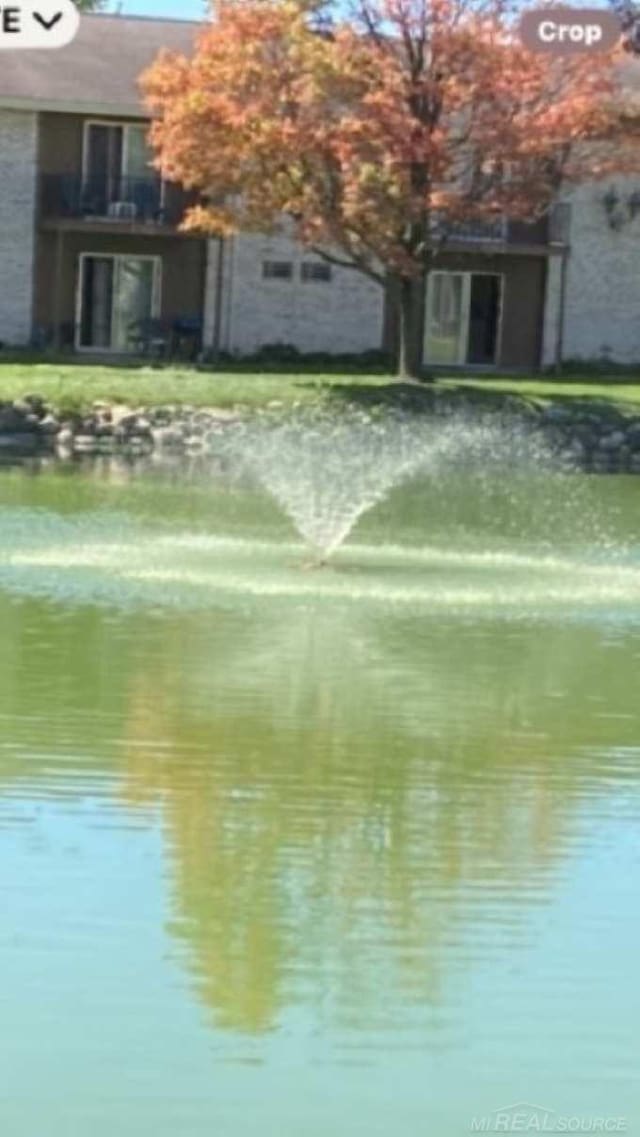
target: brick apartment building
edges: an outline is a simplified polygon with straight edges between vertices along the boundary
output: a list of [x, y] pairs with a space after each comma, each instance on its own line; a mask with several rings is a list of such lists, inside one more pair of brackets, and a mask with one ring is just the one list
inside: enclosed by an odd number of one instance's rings
[[[248, 354], [271, 342], [294, 344], [300, 351], [357, 352], [382, 347], [393, 333], [383, 289], [367, 278], [321, 261], [285, 235], [240, 235], [222, 242], [180, 232], [178, 226], [190, 197], [178, 186], [163, 183], [150, 165], [145, 114], [139, 98], [138, 77], [162, 47], [190, 53], [199, 25], [189, 22], [96, 14], [83, 16], [75, 42], [60, 51], [3, 52], [0, 88], [0, 340], [7, 345], [49, 345], [90, 355], [144, 352], [154, 332], [196, 340], [199, 347]], [[531, 370], [562, 357], [640, 362], [640, 181], [618, 179], [617, 185], [584, 185], [549, 218], [530, 225], [506, 222], [460, 229], [442, 254], [429, 282], [425, 336], [426, 363]]]

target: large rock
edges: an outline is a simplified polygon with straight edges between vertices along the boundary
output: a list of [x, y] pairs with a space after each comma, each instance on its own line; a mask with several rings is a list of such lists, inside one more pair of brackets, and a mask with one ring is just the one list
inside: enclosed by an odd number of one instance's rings
[[624, 432], [619, 430], [614, 430], [613, 432], [605, 434], [599, 441], [599, 449], [606, 452], [614, 452], [620, 449], [626, 442], [626, 436]]
[[635, 420], [627, 427], [626, 434], [626, 441], [632, 448], [637, 450], [640, 449], [640, 421]]
[[111, 420], [114, 426], [120, 425], [123, 421], [128, 419], [131, 416], [135, 416], [135, 412], [133, 408], [125, 404], [114, 404], [109, 406]]
[[169, 425], [153, 427], [151, 432], [154, 444], [160, 448], [173, 449], [171, 450], [181, 449], [184, 443], [184, 439], [183, 430], [179, 427]]
[[97, 436], [93, 433], [78, 433], [73, 440], [73, 448], [75, 452], [82, 453], [96, 453], [99, 445]]
[[60, 422], [50, 411], [43, 416], [39, 423], [39, 431], [46, 436], [54, 436], [58, 434], [60, 430]]
[[30, 408], [26, 407], [21, 408], [13, 404], [4, 404], [0, 406], [0, 434], [19, 433], [29, 433], [37, 431], [37, 425], [34, 421], [30, 419]]

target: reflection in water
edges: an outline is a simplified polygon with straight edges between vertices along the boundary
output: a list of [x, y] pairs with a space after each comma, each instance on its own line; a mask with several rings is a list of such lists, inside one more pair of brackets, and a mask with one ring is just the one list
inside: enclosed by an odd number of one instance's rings
[[632, 641], [614, 638], [602, 657], [596, 630], [462, 626], [456, 630], [394, 614], [299, 606], [286, 620], [282, 609], [163, 621], [116, 632], [93, 614], [76, 615], [60, 683], [73, 698], [73, 652], [83, 643], [82, 670], [94, 688], [109, 676], [123, 721], [109, 776], [117, 780], [117, 793], [133, 809], [161, 806], [170, 858], [174, 910], [170, 930], [187, 948], [185, 959], [218, 1024], [253, 1033], [275, 1026], [283, 1005], [312, 1001], [335, 1024], [363, 1029], [382, 1022], [378, 984], [385, 974], [387, 1026], [398, 1026], [407, 1005], [438, 1002], [442, 977], [483, 942], [482, 923], [503, 925], [507, 936], [525, 935], [527, 906], [541, 898], [560, 859], [580, 837], [581, 807], [615, 775], [615, 787], [632, 778], [637, 749], [637, 720], [629, 714], [637, 665]]
[[[544, 886], [546, 872], [570, 843], [580, 805], [602, 758], [593, 743], [625, 739], [632, 749], [620, 766], [637, 754], [634, 720], [585, 716], [585, 660], [593, 659], [588, 632], [570, 639], [546, 630], [523, 636], [496, 627], [478, 637], [398, 620], [356, 621], [346, 609], [332, 615], [313, 609], [297, 611], [291, 625], [274, 616], [252, 646], [243, 636], [242, 652], [218, 635], [213, 668], [201, 663], [202, 705], [215, 709], [215, 719], [184, 716], [182, 699], [173, 703], [177, 720], [164, 722], [161, 735], [177, 742], [140, 772], [141, 748], [130, 750], [132, 784], [151, 782], [162, 796], [176, 867], [177, 932], [192, 946], [201, 991], [224, 1024], [251, 1031], [275, 1024], [279, 1002], [294, 998], [300, 985], [348, 1026], [370, 1027], [380, 1014], [380, 972], [385, 973], [386, 1005], [396, 1027], [408, 1002], [437, 1000], [441, 973], [462, 953], [467, 932], [482, 940], [477, 920], [512, 922], [503, 904], [527, 905]], [[617, 678], [614, 691], [604, 691], [596, 671], [599, 709], [629, 706]], [[185, 787], [184, 738], [204, 759], [194, 764]], [[475, 886], [486, 907], [468, 902]], [[158, 682], [166, 702], [172, 677]], [[487, 660], [487, 640], [493, 641], [493, 659]]]
[[[104, 896], [104, 913], [90, 920], [78, 859], [89, 881], [111, 857], [123, 895], [130, 887], [131, 832], [158, 832], [159, 852], [136, 866], [140, 898], [164, 886], [168, 905], [157, 913], [161, 949], [199, 997], [218, 1060], [232, 1063], [240, 1038], [251, 1056], [276, 1066], [288, 1038], [296, 1059], [318, 1070], [331, 1063], [337, 1117], [361, 1116], [363, 1131], [389, 1133], [397, 1102], [378, 1118], [354, 1072], [357, 1062], [398, 1054], [407, 1137], [420, 1119], [425, 1076], [410, 1055], [436, 1053], [430, 1079], [445, 1137], [462, 1132], [450, 1113], [469, 1068], [469, 1034], [487, 1044], [472, 1059], [485, 1078], [493, 1066], [513, 1082], [516, 1061], [541, 1079], [522, 1088], [534, 1100], [547, 1091], [549, 1107], [563, 1105], [547, 1088], [554, 1068], [576, 1095], [597, 1072], [609, 1095], [606, 1113], [624, 1113], [618, 1094], [634, 1058], [627, 1038], [635, 1020], [628, 999], [634, 927], [623, 880], [601, 864], [629, 865], [640, 811], [636, 572], [631, 554], [620, 564], [622, 600], [608, 584], [596, 603], [546, 604], [547, 581], [571, 576], [565, 564], [515, 548], [502, 577], [484, 547], [451, 543], [445, 576], [459, 560], [460, 589], [475, 587], [480, 572], [503, 594], [526, 578], [537, 601], [522, 613], [507, 604], [452, 610], [361, 595], [358, 604], [331, 588], [286, 597], [208, 590], [206, 604], [151, 590], [144, 603], [132, 603], [112, 546], [137, 551], [136, 570], [154, 545], [135, 515], [104, 518], [102, 553], [88, 565], [55, 560], [46, 528], [64, 530], [46, 513], [27, 548], [23, 513], [15, 512], [13, 536], [0, 554], [7, 591], [0, 594], [0, 843], [9, 833], [34, 875], [25, 877], [25, 904], [35, 903], [22, 953], [36, 974], [48, 942], [47, 897], [68, 885], [73, 907], [59, 909], [64, 948], [81, 941], [90, 960], [111, 934], [112, 896]], [[84, 1079], [106, 1070], [105, 1100], [122, 1100], [130, 1130], [104, 1117], [102, 1132], [210, 1133], [218, 1122], [206, 1074], [192, 1075], [200, 1043], [195, 1025], [183, 1022], [187, 1004], [162, 972], [149, 1003], [137, 1002], [141, 974], [127, 971], [116, 996], [89, 976], [85, 985], [106, 1038], [129, 1006], [136, 1024], [147, 1017], [160, 1047], [176, 1031], [171, 1067], [175, 1100], [192, 1102], [193, 1114], [165, 1117], [161, 1083], [153, 1081], [145, 1051], [123, 1045], [131, 1085], [150, 1087], [146, 1130], [120, 1085], [118, 1064], [98, 1056]], [[184, 511], [175, 509], [175, 530], [158, 543], [148, 568], [205, 566], [216, 541], [204, 531], [196, 554], [183, 540]], [[37, 842], [47, 841], [46, 810], [58, 809], [68, 861], [60, 877], [48, 877]], [[333, 580], [358, 573], [397, 583], [401, 547], [388, 545], [383, 564], [345, 564]], [[413, 548], [401, 572], [429, 575], [429, 551]], [[295, 572], [276, 564], [275, 540], [253, 548], [274, 576]], [[607, 968], [595, 950], [619, 960], [604, 1003], [596, 995]], [[307, 1132], [272, 1111], [268, 1134]], [[119, 930], [125, 956], [149, 920]], [[84, 859], [73, 851], [71, 815], [86, 834]], [[60, 1046], [82, 1011], [61, 998], [66, 1010]], [[243, 1115], [230, 1106], [228, 1133], [245, 1134]], [[597, 1039], [584, 1028], [590, 1012], [601, 1022]], [[565, 929], [559, 940], [545, 939], [558, 924]], [[228, 545], [228, 573], [239, 547]], [[216, 1102], [228, 1084], [215, 1082]]]

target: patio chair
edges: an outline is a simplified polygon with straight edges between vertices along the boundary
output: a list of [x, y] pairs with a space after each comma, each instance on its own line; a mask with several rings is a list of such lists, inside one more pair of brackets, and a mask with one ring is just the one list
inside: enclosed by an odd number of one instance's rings
[[173, 347], [172, 354], [191, 360], [196, 359], [201, 348], [203, 329], [202, 319], [198, 316], [180, 317], [174, 320], [172, 327], [172, 341]]
[[133, 350], [149, 358], [158, 359], [166, 358], [170, 344], [170, 336], [165, 322], [156, 318], [148, 318], [143, 320], [133, 321], [130, 325], [130, 341]]

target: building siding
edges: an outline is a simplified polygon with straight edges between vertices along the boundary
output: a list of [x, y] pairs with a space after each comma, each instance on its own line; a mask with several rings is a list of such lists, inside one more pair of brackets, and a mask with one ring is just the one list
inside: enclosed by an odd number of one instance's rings
[[[383, 289], [372, 280], [355, 271], [332, 266], [332, 279], [328, 282], [302, 282], [301, 267], [304, 261], [319, 259], [289, 237], [280, 235], [241, 234], [225, 242], [222, 281], [223, 294], [220, 343], [221, 349], [240, 354], [251, 354], [267, 344], [287, 343], [304, 352], [354, 353], [381, 347], [384, 299]], [[212, 242], [209, 263], [205, 324], [209, 347], [213, 345], [217, 254]], [[291, 280], [263, 279], [262, 266], [265, 260], [290, 262], [292, 267]]]
[[9, 345], [26, 345], [30, 340], [32, 328], [33, 282], [35, 230], [36, 179], [38, 124], [37, 115], [31, 112], [0, 110], [0, 341]]
[[[603, 200], [612, 184], [597, 183], [581, 186], [571, 194], [570, 249], [567, 268], [563, 338], [563, 359], [610, 361], [630, 364], [640, 362], [640, 214], [632, 217], [627, 204], [631, 194], [640, 190], [639, 179], [621, 178], [614, 184], [621, 204], [617, 211], [621, 221], [620, 229], [614, 229], [609, 225]], [[557, 300], [550, 289], [547, 305], [550, 311]]]
[[40, 130], [38, 163], [40, 173], [48, 174], [59, 173], [69, 174], [80, 173], [82, 169], [83, 126], [84, 116], [43, 112], [40, 117]]

